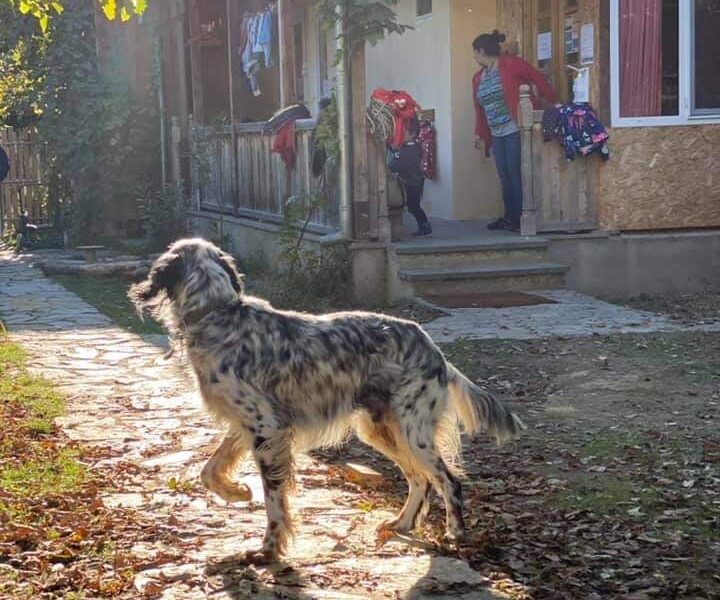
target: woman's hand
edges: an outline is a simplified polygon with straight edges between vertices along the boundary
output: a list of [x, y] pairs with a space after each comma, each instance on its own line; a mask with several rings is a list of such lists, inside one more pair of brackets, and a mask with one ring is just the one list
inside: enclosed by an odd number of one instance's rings
[[474, 143], [475, 149], [480, 150], [483, 148], [483, 143], [484, 145], [483, 139], [479, 136], [475, 136], [475, 141]]

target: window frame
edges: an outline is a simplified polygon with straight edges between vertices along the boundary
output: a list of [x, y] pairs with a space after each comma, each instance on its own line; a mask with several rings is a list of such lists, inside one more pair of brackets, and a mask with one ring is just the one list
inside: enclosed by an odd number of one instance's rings
[[415, 0], [415, 18], [417, 22], [425, 20], [431, 19], [434, 13], [433, 0], [428, 0], [430, 4], [429, 11], [424, 13], [420, 14], [419, 10], [420, 8], [420, 0]]
[[720, 109], [694, 109], [694, 29], [695, 1], [679, 2], [679, 109], [677, 116], [620, 117], [620, 55], [619, 48], [620, 34], [619, 30], [620, 0], [610, 0], [610, 55], [611, 83], [611, 121], [613, 127], [635, 127], [674, 126], [708, 124], [720, 124]]

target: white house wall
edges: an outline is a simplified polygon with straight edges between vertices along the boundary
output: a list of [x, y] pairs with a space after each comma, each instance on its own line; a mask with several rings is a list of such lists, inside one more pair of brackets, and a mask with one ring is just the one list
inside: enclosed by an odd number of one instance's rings
[[485, 0], [452, 0], [446, 3], [451, 6], [451, 44], [452, 101], [451, 105], [452, 131], [453, 203], [453, 217], [460, 220], [475, 219], [490, 219], [498, 216], [503, 212], [499, 183], [493, 159], [484, 157], [484, 152], [474, 149], [475, 108], [472, 93], [472, 78], [478, 69], [473, 57], [472, 43], [476, 36], [497, 28], [496, 3]]
[[438, 179], [426, 183], [423, 205], [431, 216], [453, 219], [453, 177], [451, 75], [450, 31], [451, 9], [449, 0], [434, 0], [432, 17], [416, 20], [416, 0], [400, 0], [395, 7], [400, 22], [416, 28], [401, 35], [392, 35], [374, 46], [368, 46], [366, 53], [367, 68], [366, 73], [368, 98], [375, 88], [401, 89], [410, 93], [423, 108], [435, 110], [438, 148]]

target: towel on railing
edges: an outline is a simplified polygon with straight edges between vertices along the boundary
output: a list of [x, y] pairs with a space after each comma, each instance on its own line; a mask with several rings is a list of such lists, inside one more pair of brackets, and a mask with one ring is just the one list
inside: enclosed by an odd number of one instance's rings
[[292, 170], [295, 165], [296, 154], [295, 137], [295, 121], [289, 121], [280, 128], [275, 135], [272, 151], [274, 153], [280, 154], [281, 158], [286, 166], [287, 170]]

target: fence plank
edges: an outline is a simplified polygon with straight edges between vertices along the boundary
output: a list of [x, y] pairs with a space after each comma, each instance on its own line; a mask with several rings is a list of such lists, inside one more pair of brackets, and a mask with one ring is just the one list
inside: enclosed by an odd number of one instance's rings
[[[291, 196], [310, 192], [321, 184], [313, 176], [311, 170], [311, 143], [312, 129], [304, 125], [296, 127], [296, 166], [289, 174], [279, 155], [272, 153], [273, 137], [262, 132], [262, 124], [236, 125], [235, 150], [237, 154], [236, 197], [232, 197], [232, 137], [229, 133], [212, 131], [206, 127], [195, 126], [194, 139], [205, 141], [193, 144], [193, 164], [206, 164], [211, 176], [203, 178], [196, 173], [203, 170], [198, 165], [193, 170], [193, 187], [200, 190], [201, 208], [230, 212], [231, 210], [250, 211], [257, 216], [265, 214], [276, 219], [282, 218], [285, 211], [286, 200]], [[337, 227], [337, 190], [331, 189], [326, 191], [328, 195], [327, 206], [312, 212], [311, 224], [326, 227]], [[215, 197], [211, 181], [219, 181], [219, 197]]]
[[0, 144], [6, 152], [10, 161], [10, 168], [7, 178], [0, 185], [0, 233], [5, 234], [13, 229], [23, 211], [27, 211], [31, 222], [40, 225], [49, 225], [51, 218], [48, 205], [48, 192], [44, 170], [44, 145], [38, 140], [35, 132], [29, 129], [17, 131], [7, 127], [0, 127]]

